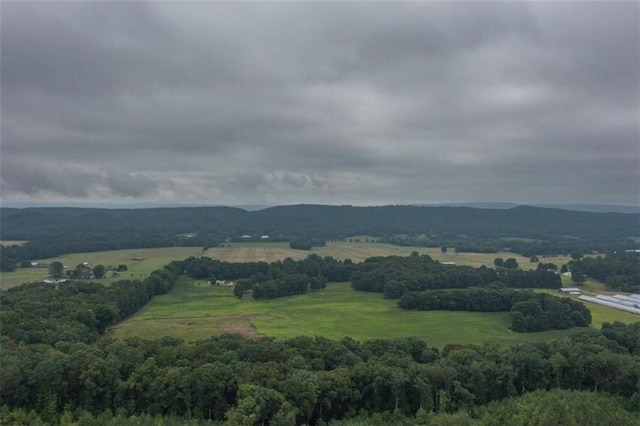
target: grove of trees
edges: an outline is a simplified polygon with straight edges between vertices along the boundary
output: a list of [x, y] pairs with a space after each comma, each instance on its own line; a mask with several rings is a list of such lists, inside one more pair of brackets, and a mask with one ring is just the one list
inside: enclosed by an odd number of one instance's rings
[[448, 265], [435, 261], [429, 255], [419, 255], [414, 252], [411, 256], [405, 257], [395, 256], [370, 258], [359, 264], [355, 268], [349, 279], [354, 290], [384, 293], [386, 297], [394, 299], [400, 298], [405, 292], [409, 292], [453, 288], [483, 287], [491, 285], [504, 286], [516, 288], [560, 288], [561, 280], [557, 274], [547, 271], [527, 271], [506, 269], [502, 268], [494, 269], [483, 267], [475, 268], [466, 266]]
[[603, 257], [584, 257], [579, 260], [571, 261], [569, 266], [573, 277], [584, 280], [587, 276], [594, 278], [605, 283], [610, 289], [636, 293], [640, 293], [640, 252], [620, 252], [622, 253], [610, 254]]
[[511, 329], [517, 332], [532, 332], [588, 326], [591, 322], [591, 312], [580, 302], [565, 298], [556, 297], [545, 293], [535, 293], [530, 290], [519, 290], [504, 288], [468, 288], [466, 289], [447, 289], [405, 293], [398, 302], [398, 306], [403, 309], [428, 311], [433, 310], [467, 311], [480, 312], [510, 312], [512, 322]]

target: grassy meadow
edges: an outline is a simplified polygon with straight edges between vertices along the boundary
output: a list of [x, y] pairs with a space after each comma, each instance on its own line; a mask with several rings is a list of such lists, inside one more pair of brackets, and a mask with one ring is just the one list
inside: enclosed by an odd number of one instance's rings
[[[358, 340], [414, 336], [425, 340], [429, 345], [440, 347], [450, 343], [479, 344], [486, 342], [506, 344], [528, 341], [542, 341], [581, 332], [581, 328], [537, 333], [513, 333], [508, 328], [510, 321], [508, 313], [482, 313], [437, 311], [429, 312], [404, 311], [398, 308], [395, 301], [384, 299], [380, 293], [354, 292], [348, 283], [330, 283], [325, 290], [302, 295], [257, 302], [247, 295], [241, 301], [234, 297], [231, 288], [210, 286], [184, 277], [170, 294], [155, 297], [145, 308], [131, 318], [111, 328], [107, 333], [115, 339], [136, 336], [152, 339], [167, 335], [188, 340], [196, 340], [226, 332], [237, 332], [253, 338], [259, 335], [281, 338], [303, 335], [336, 338], [350, 336]], [[603, 321], [621, 321], [627, 323], [638, 321], [639, 316], [598, 306], [590, 307], [594, 320], [592, 327], [599, 329]]]
[[[106, 277], [98, 281], [105, 284], [121, 279], [145, 278], [154, 270], [161, 268], [173, 260], [181, 260], [191, 256], [206, 256], [228, 262], [278, 261], [289, 257], [296, 260], [303, 259], [313, 252], [321, 257], [330, 256], [340, 260], [349, 259], [358, 263], [370, 257], [395, 255], [406, 256], [415, 251], [421, 254], [427, 254], [438, 261], [478, 267], [484, 265], [492, 267], [494, 259], [498, 257], [506, 258], [514, 257], [523, 269], [534, 268], [536, 264], [530, 262], [528, 258], [512, 253], [456, 253], [451, 248], [444, 254], [439, 248], [403, 247], [363, 239], [359, 242], [352, 241], [330, 241], [323, 247], [317, 247], [310, 251], [290, 249], [288, 243], [231, 243], [224, 247], [209, 248], [206, 252], [200, 247], [182, 247], [116, 250], [90, 253], [75, 253], [49, 259], [35, 259], [34, 261], [47, 264], [58, 260], [71, 269], [77, 265], [86, 262], [92, 267], [99, 264], [116, 267], [121, 264], [126, 264], [129, 270], [114, 277], [111, 272], [107, 272]], [[48, 275], [48, 268], [18, 268], [12, 273], [0, 273], [0, 288], [5, 289], [27, 282], [44, 280]], [[545, 262], [552, 262], [560, 265], [569, 261], [567, 257], [541, 258]], [[136, 262], [136, 258], [143, 259]]]
[[[58, 260], [71, 269], [84, 262], [88, 262], [90, 267], [100, 264], [109, 267], [116, 267], [121, 264], [127, 265], [128, 270], [120, 273], [114, 278], [111, 272], [107, 272], [106, 277], [96, 281], [105, 284], [122, 279], [135, 279], [147, 277], [152, 271], [160, 268], [174, 260], [180, 260], [190, 256], [200, 255], [203, 249], [199, 247], [174, 247], [172, 248], [132, 249], [85, 253], [66, 254], [55, 258], [33, 260], [40, 263], [49, 264]], [[0, 273], [0, 285], [3, 290], [27, 282], [40, 281], [48, 277], [48, 268], [16, 268], [15, 272], [5, 273]], [[140, 261], [132, 260], [136, 258], [143, 259]]]

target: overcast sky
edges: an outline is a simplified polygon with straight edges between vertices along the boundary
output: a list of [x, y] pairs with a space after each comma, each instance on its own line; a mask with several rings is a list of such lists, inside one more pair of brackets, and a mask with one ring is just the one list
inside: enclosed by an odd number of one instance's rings
[[1, 1], [1, 194], [3, 202], [76, 202], [246, 204], [281, 204], [310, 203], [367, 205], [481, 201], [506, 201], [522, 203], [583, 203], [640, 204], [639, 45], [639, 2], [453, 2], [259, 3], [179, 2], [35, 2]]

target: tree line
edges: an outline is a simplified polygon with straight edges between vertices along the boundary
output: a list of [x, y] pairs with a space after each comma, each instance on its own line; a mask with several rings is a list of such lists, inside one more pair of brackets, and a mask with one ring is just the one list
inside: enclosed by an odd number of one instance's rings
[[545, 255], [552, 256], [576, 253], [611, 253], [637, 248], [638, 243], [627, 237], [602, 234], [577, 237], [561, 234], [549, 235], [535, 239], [526, 238], [518, 239], [507, 236], [499, 237], [495, 235], [451, 235], [447, 236], [437, 235], [415, 235], [399, 234], [383, 236], [377, 241], [401, 246], [416, 247], [439, 247], [443, 246], [452, 247], [456, 253], [488, 253], [511, 252], [520, 254], [525, 257]]
[[[144, 416], [179, 419], [176, 424], [196, 420], [238, 425], [278, 424], [282, 425], [317, 424], [386, 414], [409, 420], [431, 416], [481, 417], [484, 405], [540, 390], [567, 389], [603, 392], [622, 398], [618, 404], [631, 411], [640, 411], [640, 357], [602, 332], [591, 331], [564, 339], [541, 343], [525, 343], [508, 347], [493, 345], [450, 345], [440, 351], [417, 339], [411, 338], [359, 342], [347, 337], [340, 340], [306, 337], [278, 340], [268, 338], [249, 340], [233, 335], [223, 335], [191, 343], [169, 337], [151, 341], [134, 338], [123, 340], [100, 339], [94, 344], [65, 341], [50, 345], [19, 345], [6, 338], [2, 348], [2, 398], [4, 417], [27, 410], [54, 423], [65, 414], [93, 418]], [[640, 322], [630, 326], [619, 324], [608, 325], [625, 334], [639, 333]]]
[[190, 257], [183, 262], [184, 273], [195, 279], [220, 280], [237, 280], [234, 290], [236, 296], [241, 297], [246, 293], [253, 290], [253, 296], [259, 299], [285, 296], [305, 293], [309, 290], [317, 290], [325, 287], [327, 281], [337, 282], [350, 281], [353, 289], [359, 291], [379, 292], [392, 299], [399, 299], [405, 292], [447, 288], [458, 288], [479, 287], [491, 285], [518, 288], [560, 288], [562, 279], [555, 273], [545, 270], [526, 271], [501, 268], [492, 269], [484, 266], [477, 268], [467, 266], [447, 265], [434, 260], [429, 255], [420, 255], [415, 252], [409, 257], [394, 256], [369, 258], [357, 265], [349, 260], [340, 261], [328, 256], [323, 258], [313, 253], [303, 260], [296, 261], [289, 258], [271, 263], [263, 262], [231, 263], [212, 259], [208, 257]]
[[219, 280], [234, 281], [234, 295], [239, 298], [250, 292], [254, 299], [267, 299], [302, 294], [312, 291], [324, 289], [328, 281], [348, 281], [351, 273], [358, 266], [349, 260], [340, 261], [330, 257], [321, 257], [315, 254], [311, 254], [302, 260], [296, 261], [290, 258], [269, 263], [262, 262], [231, 263], [205, 257], [189, 257], [182, 262], [183, 272], [190, 277], [196, 279], [206, 279], [212, 282]]
[[303, 294], [307, 293], [310, 290], [314, 291], [324, 289], [327, 283], [327, 279], [322, 276], [316, 277], [312, 277], [302, 274], [286, 274], [274, 279], [270, 279], [262, 281], [256, 278], [239, 279], [234, 286], [234, 295], [239, 298], [242, 298], [244, 294], [250, 291], [254, 299], [268, 299]]
[[434, 261], [429, 255], [418, 255], [415, 251], [411, 256], [405, 257], [395, 256], [370, 258], [357, 265], [350, 277], [353, 290], [385, 293], [385, 297], [395, 299], [402, 297], [403, 293], [438, 289], [480, 287], [491, 285], [519, 288], [560, 288], [562, 279], [556, 274], [547, 270], [525, 271], [500, 268], [494, 269], [483, 266], [476, 268], [465, 266], [449, 265]]
[[282, 274], [303, 274], [313, 277], [325, 277], [328, 281], [339, 282], [349, 281], [350, 273], [358, 266], [348, 259], [343, 261], [328, 256], [324, 257], [312, 253], [304, 259], [298, 261], [288, 258], [269, 263], [261, 261], [257, 262], [245, 262], [235, 263], [222, 261], [205, 256], [199, 257], [190, 257], [181, 262], [184, 273], [193, 279], [201, 279], [236, 280], [240, 278], [250, 278], [255, 277], [259, 279], [276, 278]]
[[543, 293], [538, 293], [528, 290], [519, 290], [504, 288], [469, 288], [461, 289], [432, 290], [423, 292], [407, 292], [400, 298], [398, 305], [401, 309], [426, 311], [435, 310], [484, 312], [510, 312], [511, 322], [511, 329], [516, 332], [531, 332], [567, 329], [575, 326], [586, 327], [591, 323], [591, 313], [582, 303], [566, 298], [562, 298]]

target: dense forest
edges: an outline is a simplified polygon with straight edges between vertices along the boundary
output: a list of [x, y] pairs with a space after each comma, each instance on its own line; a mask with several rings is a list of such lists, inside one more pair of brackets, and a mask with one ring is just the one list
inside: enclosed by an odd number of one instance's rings
[[330, 238], [342, 238], [353, 235], [381, 236], [399, 234], [483, 237], [513, 237], [546, 239], [560, 235], [581, 238], [629, 237], [637, 235], [640, 214], [606, 213], [595, 213], [521, 206], [510, 209], [478, 209], [462, 207], [427, 207], [405, 206], [363, 207], [342, 206], [299, 205], [275, 207], [250, 212], [238, 208], [222, 207], [135, 209], [52, 208], [0, 209], [0, 215], [3, 225], [3, 239], [30, 240], [49, 234], [138, 233], [162, 233], [177, 234], [202, 232], [220, 236], [237, 235], [279, 235]]
[[330, 239], [342, 239], [355, 235], [368, 235], [393, 244], [434, 247], [447, 246], [458, 250], [484, 252], [511, 251], [527, 255], [581, 253], [596, 251], [607, 253], [640, 247], [632, 238], [640, 232], [640, 214], [596, 213], [522, 206], [509, 209], [479, 209], [464, 207], [434, 207], [400, 206], [368, 207], [299, 205], [276, 207], [250, 212], [238, 208], [222, 207], [134, 209], [58, 208], [0, 208], [0, 220], [2, 224], [2, 239], [30, 241], [23, 246], [2, 248], [2, 267], [5, 272], [23, 261], [52, 257], [71, 252], [88, 252], [128, 248], [179, 246], [213, 247], [227, 241], [260, 241], [262, 236], [269, 236], [268, 241], [290, 241], [294, 248], [308, 249]]

